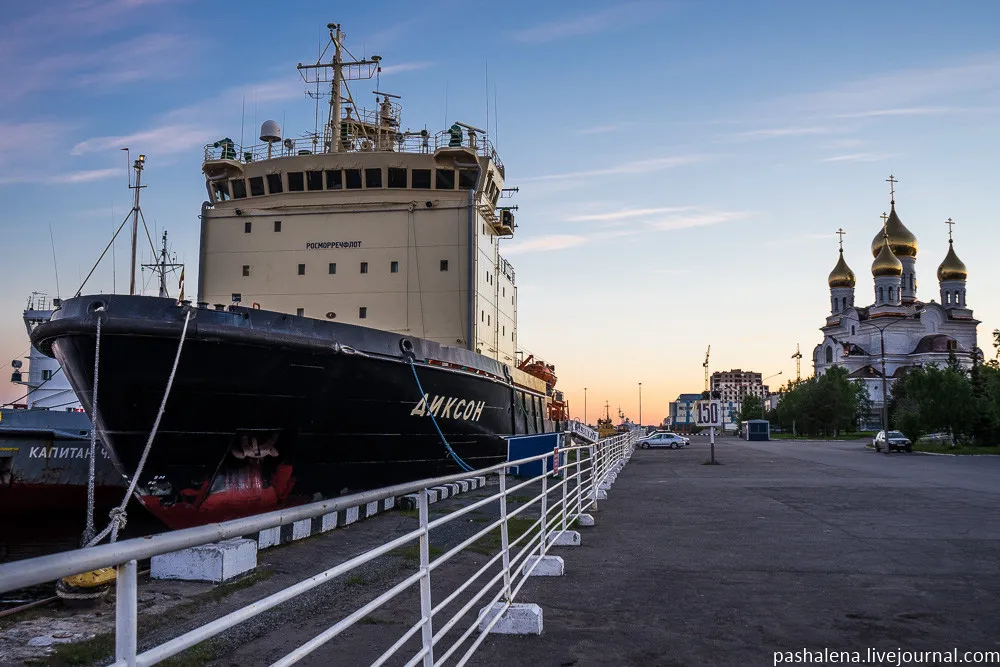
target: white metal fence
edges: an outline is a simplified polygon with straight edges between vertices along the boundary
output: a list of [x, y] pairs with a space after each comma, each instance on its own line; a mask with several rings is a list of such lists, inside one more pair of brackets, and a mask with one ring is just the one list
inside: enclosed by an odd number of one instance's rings
[[[402, 547], [417, 544], [420, 566], [412, 573], [272, 664], [292, 665], [358, 623], [363, 618], [417, 586], [420, 617], [370, 664], [384, 665], [392, 658], [404, 665], [465, 664], [515, 600], [528, 578], [548, 551], [603, 494], [632, 453], [637, 435], [634, 431], [586, 445], [557, 447], [554, 451], [468, 473], [394, 486], [256, 516], [0, 565], [0, 593], [34, 585], [101, 567], [117, 567], [115, 665], [150, 665], [160, 662], [297, 596], [351, 573], [361, 566]], [[186, 633], [137, 653], [137, 561], [181, 549], [245, 535], [385, 499], [417, 493], [418, 528]], [[433, 573], [472, 545], [499, 531], [499, 549], [487, 557], [486, 562], [447, 594], [432, 596], [431, 584]], [[486, 493], [435, 519], [429, 515], [428, 490], [473, 475], [495, 477]], [[498, 505], [497, 517], [452, 547], [432, 558], [431, 539], [433, 532], [484, 508], [491, 510]], [[516, 466], [520, 470], [533, 463], [539, 472], [531, 477], [512, 477], [508, 470]], [[513, 519], [531, 520], [529, 528], [512, 537], [509, 529]]]

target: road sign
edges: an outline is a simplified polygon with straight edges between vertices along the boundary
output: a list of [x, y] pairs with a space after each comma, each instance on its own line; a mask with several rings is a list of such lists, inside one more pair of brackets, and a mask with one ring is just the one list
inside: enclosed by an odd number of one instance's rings
[[721, 406], [721, 401], [702, 400], [695, 403], [695, 407], [696, 425], [700, 427], [721, 427], [723, 416]]

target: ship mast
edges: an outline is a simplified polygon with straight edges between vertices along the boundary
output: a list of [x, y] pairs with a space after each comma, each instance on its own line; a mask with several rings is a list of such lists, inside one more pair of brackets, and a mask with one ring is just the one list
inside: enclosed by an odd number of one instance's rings
[[162, 298], [169, 298], [166, 285], [166, 276], [168, 271], [173, 271], [180, 268], [183, 268], [183, 264], [176, 263], [176, 259], [172, 262], [169, 261], [167, 245], [167, 231], [165, 230], [162, 236], [162, 244], [158, 261], [154, 264], [143, 264], [142, 267], [151, 269], [159, 274], [159, 292], [158, 296]]
[[135, 185], [128, 186], [134, 190], [134, 200], [132, 210], [131, 251], [130, 274], [130, 283], [129, 294], [134, 296], [135, 292], [136, 257], [137, 251], [137, 238], [140, 210], [139, 206], [140, 192], [141, 188], [146, 187], [140, 184], [142, 171], [145, 160], [145, 155], [140, 154], [133, 164], [136, 175]]

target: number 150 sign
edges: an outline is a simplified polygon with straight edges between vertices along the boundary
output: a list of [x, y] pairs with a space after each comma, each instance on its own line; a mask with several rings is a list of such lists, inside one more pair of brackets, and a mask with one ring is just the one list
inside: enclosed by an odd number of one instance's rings
[[713, 426], [718, 427], [722, 427], [722, 413], [720, 401], [709, 401], [697, 401], [695, 405], [696, 419], [696, 425], [702, 427], [708, 427]]

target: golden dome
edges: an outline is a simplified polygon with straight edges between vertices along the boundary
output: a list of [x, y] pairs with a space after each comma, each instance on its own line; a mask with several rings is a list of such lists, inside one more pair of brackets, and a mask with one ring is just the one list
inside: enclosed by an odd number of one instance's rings
[[937, 270], [938, 281], [957, 280], [966, 281], [968, 274], [967, 269], [963, 262], [958, 258], [954, 251], [952, 241], [949, 239], [949, 248], [945, 258]]
[[903, 271], [903, 265], [891, 250], [888, 237], [883, 236], [882, 245], [872, 265], [872, 272], [875, 277], [888, 276], [901, 276]]
[[850, 288], [855, 288], [856, 280], [854, 272], [849, 268], [844, 259], [842, 248], [838, 261], [831, 273], [829, 274], [828, 283], [831, 288], [845, 287]]
[[889, 238], [889, 243], [892, 253], [898, 257], [916, 257], [918, 249], [918, 243], [916, 237], [902, 224], [895, 210], [893, 201], [892, 207], [884, 228], [884, 232], [880, 231], [874, 238], [871, 245], [871, 250], [873, 257], [878, 256], [883, 244], [883, 234], [887, 234]]

